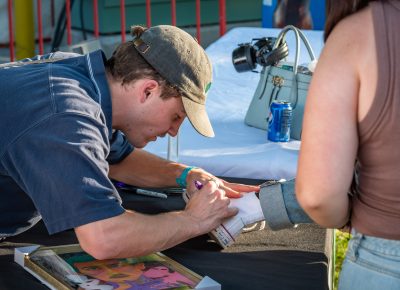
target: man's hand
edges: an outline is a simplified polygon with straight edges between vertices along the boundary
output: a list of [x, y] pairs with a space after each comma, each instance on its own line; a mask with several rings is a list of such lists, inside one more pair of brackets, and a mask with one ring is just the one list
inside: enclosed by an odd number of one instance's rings
[[238, 213], [238, 208], [229, 208], [230, 199], [225, 196], [225, 191], [219, 188], [216, 182], [212, 181], [204, 182], [204, 185], [201, 190], [195, 190], [188, 202], [186, 206], [185, 211], [189, 218], [193, 219], [194, 224], [198, 227], [199, 234], [207, 233], [214, 229], [222, 223], [224, 219], [234, 216]]
[[209, 173], [199, 168], [196, 168], [189, 171], [187, 178], [187, 189], [189, 193], [193, 193], [197, 190], [194, 184], [194, 181], [199, 181], [204, 184], [213, 179], [220, 189], [225, 190], [225, 196], [231, 198], [237, 198], [241, 197], [243, 192], [253, 192], [253, 191], [257, 192], [260, 190], [260, 186], [255, 186], [235, 183], [231, 183], [224, 180], [216, 177]]

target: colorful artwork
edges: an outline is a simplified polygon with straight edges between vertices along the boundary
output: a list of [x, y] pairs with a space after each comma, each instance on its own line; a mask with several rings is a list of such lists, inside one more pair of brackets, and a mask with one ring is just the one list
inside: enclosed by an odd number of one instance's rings
[[[155, 255], [151, 255], [137, 259], [130, 258], [124, 259], [97, 260], [86, 254], [78, 256], [74, 256], [64, 259], [79, 272], [89, 278], [97, 279], [102, 284], [110, 285], [114, 289], [122, 290], [129, 289], [192, 289], [195, 285], [195, 283], [166, 264], [165, 262]], [[89, 288], [83, 288], [84, 284], [79, 286], [84, 289], [91, 289]], [[81, 261], [86, 258], [89, 261]]]
[[33, 261], [47, 271], [52, 277], [56, 277], [60, 281], [66, 285], [67, 289], [82, 289], [111, 290], [116, 289], [121, 290], [130, 289], [134, 290], [157, 289], [194, 289], [201, 277], [169, 258], [159, 253], [136, 258], [97, 260], [82, 251], [57, 253], [50, 250], [36, 252], [30, 259]]

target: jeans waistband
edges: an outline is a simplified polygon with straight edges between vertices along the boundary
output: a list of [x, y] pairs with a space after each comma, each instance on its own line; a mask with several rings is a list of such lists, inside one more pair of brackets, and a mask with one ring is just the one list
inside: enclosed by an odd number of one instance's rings
[[396, 256], [400, 254], [400, 240], [392, 240], [381, 238], [365, 235], [358, 232], [353, 228], [351, 234], [352, 232], [352, 237], [349, 244], [349, 250], [348, 255], [356, 257], [357, 251], [359, 247], [367, 249], [376, 252], [387, 255], [396, 255]]

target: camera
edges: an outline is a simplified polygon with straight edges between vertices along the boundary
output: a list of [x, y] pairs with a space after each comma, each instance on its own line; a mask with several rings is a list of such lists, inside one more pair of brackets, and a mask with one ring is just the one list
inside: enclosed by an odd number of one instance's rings
[[264, 37], [262, 38], [258, 38], [252, 39], [251, 43], [246, 43], [238, 44], [239, 47], [233, 50], [232, 55], [232, 61], [235, 68], [237, 72], [241, 72], [250, 71], [254, 70], [257, 64], [263, 66], [267, 66], [272, 65], [284, 58], [288, 56], [289, 51], [287, 46], [286, 41], [282, 40], [274, 50], [274, 46], [277, 39], [274, 37]]

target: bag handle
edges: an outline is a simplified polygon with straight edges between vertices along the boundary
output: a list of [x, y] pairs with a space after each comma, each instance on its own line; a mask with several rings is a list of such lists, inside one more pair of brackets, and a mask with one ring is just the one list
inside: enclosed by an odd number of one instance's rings
[[308, 40], [300, 29], [292, 25], [287, 25], [289, 26], [284, 27], [278, 36], [278, 37], [274, 45], [273, 50], [277, 48], [279, 44], [285, 41], [286, 33], [291, 30], [293, 31], [295, 35], [296, 47], [295, 56], [295, 60], [293, 70], [294, 74], [296, 75], [297, 73], [300, 55], [300, 39], [302, 40], [305, 46], [306, 47], [311, 60], [312, 61], [316, 59], [314, 53]]
[[300, 55], [300, 39], [302, 40], [306, 47], [311, 60], [311, 61], [315, 61], [315, 56], [313, 51], [309, 42], [301, 30], [292, 25], [287, 25], [289, 26], [284, 27], [280, 33], [274, 45], [273, 49], [277, 48], [280, 43], [285, 41], [285, 37], [287, 32], [291, 30], [294, 32], [295, 36], [296, 45], [295, 56], [295, 60], [293, 70], [293, 79], [291, 89], [290, 98], [293, 109], [295, 109], [297, 105], [298, 99], [298, 92], [297, 77], [298, 67]]

